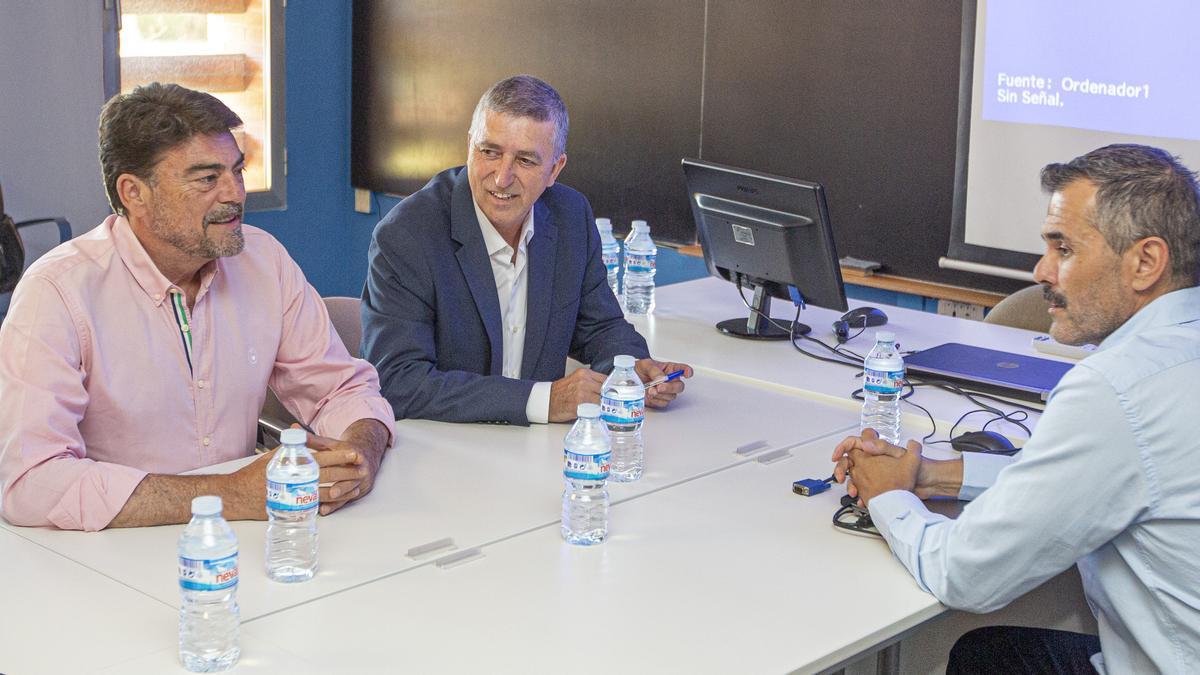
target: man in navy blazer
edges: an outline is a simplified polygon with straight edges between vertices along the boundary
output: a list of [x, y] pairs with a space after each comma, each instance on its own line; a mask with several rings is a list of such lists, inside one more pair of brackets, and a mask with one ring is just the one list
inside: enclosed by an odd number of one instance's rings
[[[487, 421], [520, 424], [574, 419], [577, 403], [598, 402], [601, 386], [615, 356], [628, 353], [638, 359], [636, 369], [644, 382], [680, 369], [691, 375], [690, 366], [650, 360], [646, 342], [626, 320], [608, 284], [590, 204], [579, 192], [554, 182], [566, 161], [567, 112], [559, 96], [548, 84], [530, 76], [515, 76], [493, 85], [481, 98], [471, 122], [467, 165], [440, 172], [426, 186], [394, 207], [376, 227], [369, 253], [369, 276], [362, 296], [363, 356], [378, 368], [384, 394], [399, 418], [423, 418], [461, 422]], [[645, 399], [648, 406], [663, 407], [684, 389], [682, 380], [652, 386]], [[564, 376], [567, 356], [589, 365]]]

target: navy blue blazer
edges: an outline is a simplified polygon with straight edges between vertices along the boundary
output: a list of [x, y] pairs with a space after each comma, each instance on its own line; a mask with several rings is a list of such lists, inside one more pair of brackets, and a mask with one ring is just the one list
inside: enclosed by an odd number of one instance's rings
[[525, 409], [534, 382], [563, 378], [568, 355], [604, 373], [618, 354], [648, 357], [646, 342], [626, 320], [606, 281], [599, 238], [589, 203], [580, 193], [559, 183], [548, 188], [535, 204], [535, 230], [528, 249], [527, 314], [521, 380], [502, 377], [502, 328], [495, 280], [477, 217], [465, 166], [438, 173], [424, 188], [399, 202], [376, 226], [369, 251], [369, 271], [362, 302], [363, 356], [378, 368], [382, 391], [398, 418], [423, 418], [457, 422], [486, 421], [528, 425]]

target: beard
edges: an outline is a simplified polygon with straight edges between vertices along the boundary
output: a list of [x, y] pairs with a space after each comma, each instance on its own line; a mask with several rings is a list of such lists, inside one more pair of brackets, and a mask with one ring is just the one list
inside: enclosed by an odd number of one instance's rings
[[217, 238], [210, 236], [209, 231], [210, 225], [227, 221], [235, 217], [240, 217], [243, 210], [241, 205], [225, 205], [205, 215], [200, 232], [184, 227], [178, 226], [162, 202], [155, 204], [154, 216], [149, 228], [154, 234], [180, 251], [192, 257], [211, 259], [238, 255], [244, 248], [244, 235], [240, 224]]
[[1070, 300], [1064, 295], [1045, 287], [1043, 292], [1046, 300], [1059, 308], [1058, 315], [1052, 319], [1050, 334], [1057, 342], [1070, 345], [1098, 344], [1124, 324], [1132, 314], [1122, 301], [1119, 285], [1115, 278], [1099, 282], [1088, 289], [1086, 297]]

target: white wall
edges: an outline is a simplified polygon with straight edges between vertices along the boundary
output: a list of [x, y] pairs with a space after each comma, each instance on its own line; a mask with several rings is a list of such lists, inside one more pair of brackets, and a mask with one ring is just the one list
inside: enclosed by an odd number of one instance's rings
[[104, 99], [104, 36], [106, 0], [0, 0], [0, 107], [0, 180], [5, 196], [5, 210], [17, 220], [64, 215], [70, 222], [77, 235], [97, 225], [110, 211], [104, 193], [97, 156], [97, 121]]

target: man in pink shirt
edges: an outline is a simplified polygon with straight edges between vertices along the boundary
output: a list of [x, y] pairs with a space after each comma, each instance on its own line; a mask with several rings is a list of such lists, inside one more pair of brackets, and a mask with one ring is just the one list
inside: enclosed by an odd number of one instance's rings
[[13, 524], [90, 530], [187, 522], [191, 497], [209, 493], [222, 496], [228, 519], [265, 519], [265, 456], [228, 475], [174, 475], [253, 454], [257, 417], [269, 386], [298, 418], [314, 427], [309, 439], [321, 466], [321, 513], [328, 513], [369, 492], [393, 431], [391, 406], [379, 396], [377, 372], [367, 362], [350, 357], [331, 325], [323, 302], [279, 243], [265, 232], [242, 224], [244, 158], [231, 133], [242, 121], [220, 101], [207, 94], [157, 82], [109, 100], [100, 117], [100, 160], [109, 201], [116, 213], [92, 231], [51, 251], [25, 272], [0, 331], [0, 495], [4, 518]]

